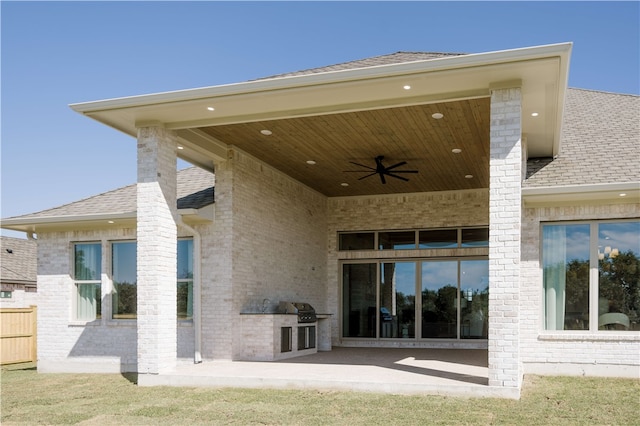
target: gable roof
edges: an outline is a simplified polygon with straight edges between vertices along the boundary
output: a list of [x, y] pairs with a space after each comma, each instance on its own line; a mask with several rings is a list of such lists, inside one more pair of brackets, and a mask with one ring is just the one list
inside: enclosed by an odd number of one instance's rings
[[[90, 218], [98, 215], [102, 218], [114, 217], [127, 218], [135, 218], [137, 201], [136, 183], [60, 206], [29, 214], [3, 219], [3, 228], [25, 230], [11, 227], [11, 222], [20, 222], [45, 223], [49, 221], [61, 222], [67, 219], [76, 218], [84, 216]], [[178, 210], [189, 209], [201, 209], [214, 203], [214, 174], [196, 167], [190, 167], [177, 172], [177, 206]]]
[[37, 280], [37, 245], [36, 241], [3, 236], [0, 238], [1, 244], [0, 263], [0, 281], [3, 284], [35, 284]]
[[564, 117], [561, 138], [561, 151], [556, 158], [529, 159], [527, 166], [527, 177], [523, 184], [523, 189], [538, 193], [547, 189], [563, 187], [570, 188], [579, 186], [596, 188], [617, 187], [622, 192], [626, 189], [640, 191], [640, 102], [640, 96], [569, 88], [566, 93]]

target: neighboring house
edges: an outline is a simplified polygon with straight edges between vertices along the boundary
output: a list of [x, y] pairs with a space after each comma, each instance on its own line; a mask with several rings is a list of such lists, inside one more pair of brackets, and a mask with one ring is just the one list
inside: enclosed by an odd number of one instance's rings
[[35, 241], [24, 239], [2, 236], [0, 239], [1, 243], [0, 266], [0, 307], [7, 308], [22, 308], [37, 304], [37, 245]]
[[[640, 370], [640, 283], [638, 261], [640, 254], [640, 97], [567, 88], [571, 43], [467, 55], [399, 53], [237, 84], [76, 104], [71, 108], [138, 139], [138, 184], [54, 209], [2, 220], [5, 228], [37, 233], [39, 252], [39, 371], [137, 371], [139, 383], [148, 384], [183, 361], [280, 359], [339, 346], [410, 348], [482, 348], [488, 351], [489, 386], [519, 390], [524, 372], [638, 377]], [[318, 320], [299, 324], [296, 315], [283, 315], [279, 301], [305, 302], [315, 308]], [[177, 157], [198, 166], [176, 171]]]

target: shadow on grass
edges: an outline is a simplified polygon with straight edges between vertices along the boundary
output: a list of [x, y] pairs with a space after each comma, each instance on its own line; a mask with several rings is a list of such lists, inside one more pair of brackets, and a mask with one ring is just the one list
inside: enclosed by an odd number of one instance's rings
[[137, 373], [129, 372], [124, 372], [120, 374], [122, 375], [122, 377], [133, 384], [137, 385], [138, 383], [138, 375]]
[[25, 362], [27, 363], [23, 363], [4, 365], [2, 366], [2, 370], [5, 371], [21, 370], [30, 371], [37, 371], [37, 364], [34, 362]]

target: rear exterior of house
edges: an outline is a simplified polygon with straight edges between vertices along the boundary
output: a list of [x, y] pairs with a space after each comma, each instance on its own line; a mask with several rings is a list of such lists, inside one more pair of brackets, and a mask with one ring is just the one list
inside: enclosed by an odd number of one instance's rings
[[[519, 389], [524, 373], [601, 375], [635, 377], [640, 373], [640, 158], [639, 97], [565, 88], [570, 44], [475, 55], [398, 54], [249, 83], [241, 88], [216, 87], [178, 99], [199, 111], [225, 96], [244, 112], [225, 118], [205, 118], [184, 109], [149, 113], [145, 107], [176, 101], [177, 94], [149, 95], [129, 123], [112, 121], [100, 111], [127, 107], [128, 100], [74, 106], [78, 111], [136, 135], [138, 142], [138, 184], [47, 211], [3, 220], [3, 227], [38, 233], [39, 371], [138, 371], [141, 380], [173, 369], [177, 363], [219, 360], [278, 360], [342, 346], [366, 347], [487, 348], [490, 386]], [[315, 321], [307, 322], [281, 308], [282, 302], [304, 302], [315, 309]], [[379, 172], [371, 160], [381, 154], [401, 179]], [[415, 79], [405, 94], [387, 93], [388, 87], [410, 80]], [[538, 96], [546, 122], [531, 119]], [[178, 156], [199, 166], [176, 171]], [[559, 79], [536, 84], [543, 68]], [[335, 85], [345, 98], [329, 96]], [[430, 161], [410, 156], [428, 152]]]

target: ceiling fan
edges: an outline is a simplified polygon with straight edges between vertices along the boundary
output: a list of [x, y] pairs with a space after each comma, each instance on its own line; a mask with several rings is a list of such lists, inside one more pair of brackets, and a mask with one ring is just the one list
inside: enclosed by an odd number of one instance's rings
[[410, 173], [418, 173], [418, 170], [395, 170], [395, 169], [408, 163], [403, 161], [393, 165], [385, 167], [382, 163], [384, 156], [377, 156], [375, 158], [376, 168], [354, 162], [349, 163], [368, 169], [369, 170], [361, 170], [357, 171], [353, 170], [347, 172], [363, 173], [364, 172], [373, 171], [368, 174], [359, 178], [358, 181], [374, 175], [379, 174], [382, 184], [386, 184], [385, 175], [405, 181], [410, 180], [397, 174]]

